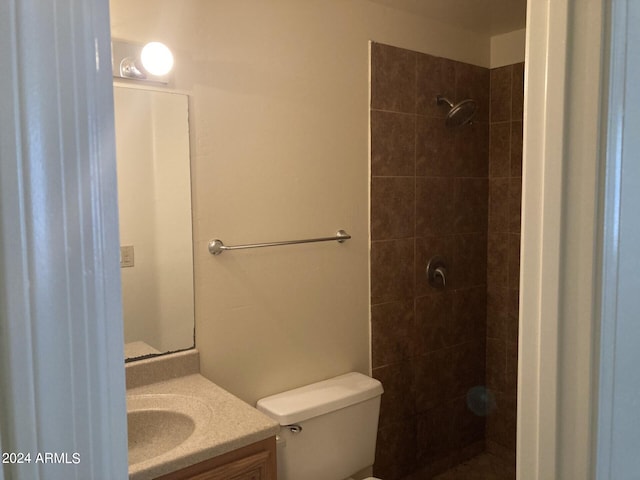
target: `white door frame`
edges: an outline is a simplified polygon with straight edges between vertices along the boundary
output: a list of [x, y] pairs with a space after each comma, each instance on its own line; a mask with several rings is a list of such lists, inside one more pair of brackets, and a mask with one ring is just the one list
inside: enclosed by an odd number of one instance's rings
[[597, 396], [600, 283], [599, 261], [601, 246], [602, 215], [600, 209], [603, 126], [606, 122], [602, 90], [604, 85], [608, 53], [606, 0], [529, 0], [527, 33], [522, 232], [517, 455], [519, 480], [594, 479]]
[[[3, 0], [0, 4], [0, 120], [0, 442], [3, 452], [28, 455], [31, 463], [1, 463], [0, 480], [127, 479], [127, 448], [118, 229], [109, 15], [108, 0]], [[38, 454], [58, 453], [46, 463], [38, 461]]]

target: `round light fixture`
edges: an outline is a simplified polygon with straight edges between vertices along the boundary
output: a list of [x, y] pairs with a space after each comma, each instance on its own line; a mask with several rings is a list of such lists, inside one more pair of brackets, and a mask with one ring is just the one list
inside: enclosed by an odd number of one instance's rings
[[143, 48], [141, 54], [141, 62], [144, 69], [149, 73], [156, 76], [163, 76], [170, 72], [173, 66], [174, 61], [172, 53], [167, 46], [159, 42], [149, 42]]

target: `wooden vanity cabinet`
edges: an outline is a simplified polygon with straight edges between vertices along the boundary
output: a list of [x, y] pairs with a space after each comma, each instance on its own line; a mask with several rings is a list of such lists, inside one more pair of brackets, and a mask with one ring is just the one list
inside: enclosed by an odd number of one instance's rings
[[155, 478], [157, 480], [277, 480], [276, 457], [276, 449], [275, 436], [255, 443], [199, 463], [175, 472]]

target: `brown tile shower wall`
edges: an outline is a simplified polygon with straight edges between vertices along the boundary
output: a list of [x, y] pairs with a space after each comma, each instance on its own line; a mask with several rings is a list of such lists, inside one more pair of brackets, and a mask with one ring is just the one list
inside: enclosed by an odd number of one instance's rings
[[[490, 85], [490, 73], [488, 69], [379, 44], [372, 44], [371, 153], [371, 283], [373, 375], [384, 383], [374, 474], [388, 480], [401, 479], [414, 472], [438, 472], [484, 450], [485, 420], [467, 409], [466, 394], [472, 387], [485, 384], [488, 200]], [[435, 98], [438, 93], [456, 101], [471, 97], [478, 102], [479, 110], [473, 124], [458, 129], [445, 127], [446, 107], [436, 105]], [[428, 286], [425, 270], [429, 258], [437, 253], [448, 259], [447, 288], [443, 291]]]
[[495, 392], [497, 408], [487, 420], [486, 432], [487, 450], [511, 462], [515, 462], [517, 366], [519, 274], [520, 252], [520, 223], [522, 180], [522, 137], [524, 82], [524, 63], [520, 63], [491, 70], [490, 119], [489, 204], [487, 282], [487, 386]]

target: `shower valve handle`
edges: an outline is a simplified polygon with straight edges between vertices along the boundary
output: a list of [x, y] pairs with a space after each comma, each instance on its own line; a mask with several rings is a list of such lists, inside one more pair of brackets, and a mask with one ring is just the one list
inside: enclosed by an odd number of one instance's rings
[[446, 269], [443, 267], [437, 267], [434, 271], [434, 278], [440, 278], [442, 283], [442, 287], [446, 287]]
[[447, 265], [446, 260], [443, 256], [437, 255], [429, 260], [426, 270], [427, 279], [430, 285], [435, 288], [442, 289], [446, 288]]

